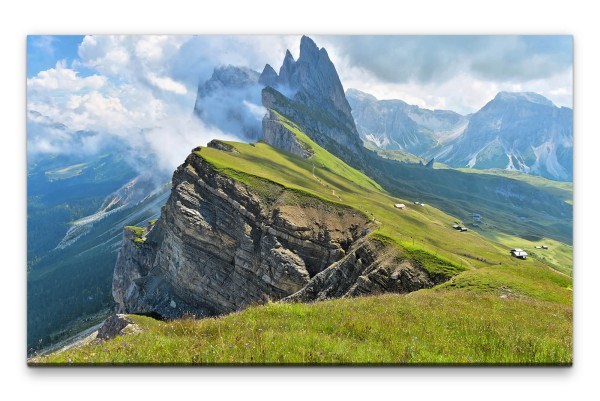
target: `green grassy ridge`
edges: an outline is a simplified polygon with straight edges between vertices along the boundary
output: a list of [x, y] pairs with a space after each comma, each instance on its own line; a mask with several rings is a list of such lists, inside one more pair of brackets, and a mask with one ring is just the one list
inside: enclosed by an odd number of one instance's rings
[[[363, 212], [343, 203], [323, 197], [319, 194], [294, 185], [286, 186], [272, 180], [220, 165], [218, 162], [211, 165], [219, 172], [233, 179], [242, 183], [253, 190], [266, 204], [271, 205], [278, 203], [289, 205], [296, 205], [302, 207], [311, 207], [319, 209], [325, 207], [333, 211], [340, 209], [351, 209], [353, 212], [361, 214], [368, 218]], [[196, 155], [202, 157], [201, 151], [195, 151]]]
[[390, 294], [381, 296], [331, 300], [310, 304], [275, 303], [254, 307], [217, 318], [163, 322], [141, 316], [129, 316], [139, 327], [138, 331], [103, 342], [98, 340], [64, 352], [31, 359], [29, 364], [126, 364], [396, 364], [572, 364], [572, 310], [569, 306], [529, 299], [501, 298], [496, 295], [441, 290], [436, 292], [420, 291], [406, 295]]
[[433, 277], [442, 277], [445, 279], [452, 277], [468, 269], [465, 267], [456, 265], [455, 263], [443, 257], [435, 255], [428, 251], [422, 249], [410, 247], [409, 245], [402, 245], [395, 239], [377, 230], [371, 237], [371, 239], [388, 246], [392, 246], [398, 250], [400, 255], [404, 255], [407, 258], [417, 262], [417, 263]]
[[330, 153], [310, 139], [310, 137], [301, 131], [300, 127], [276, 111], [271, 110], [277, 117], [282, 125], [291, 132], [302, 145], [306, 148], [314, 151], [311, 161], [317, 166], [321, 166], [337, 174], [342, 176], [356, 184], [367, 189], [374, 189], [383, 192], [385, 192], [381, 186], [372, 179], [361, 172], [351, 167], [341, 160]]
[[448, 281], [435, 287], [435, 290], [461, 290], [481, 294], [487, 293], [502, 294], [509, 296], [524, 297], [566, 305], [572, 305], [572, 281], [570, 277], [554, 273], [552, 270], [533, 264], [528, 260], [522, 261], [515, 260], [512, 264], [506, 264], [487, 267], [472, 271], [467, 271], [452, 278]]
[[[195, 153], [218, 170], [255, 188], [260, 187], [246, 179], [250, 176], [260, 177], [289, 188], [301, 190], [325, 200], [350, 206], [370, 216], [380, 223], [381, 231], [407, 243], [412, 237], [424, 249], [434, 248], [435, 252], [457, 263], [469, 266], [483, 264], [476, 257], [459, 259], [455, 258], [456, 250], [465, 247], [465, 236], [469, 237], [469, 251], [465, 254], [484, 255], [483, 258], [490, 259], [501, 253], [498, 247], [474, 233], [457, 233], [450, 228], [455, 219], [432, 207], [421, 208], [408, 205], [409, 209], [401, 212], [393, 208], [393, 203], [408, 201], [392, 197], [378, 190], [370, 183], [370, 179], [356, 183], [347, 179], [336, 171], [337, 159], [329, 154], [330, 161], [324, 156], [321, 160], [321, 168], [315, 168], [315, 176], [312, 175], [313, 163], [312, 159], [303, 159], [264, 143], [258, 143], [254, 146], [241, 143], [227, 142], [237, 149], [236, 153], [224, 152], [209, 148], [203, 148]], [[352, 167], [345, 166], [343, 174]], [[360, 177], [362, 173], [355, 172]], [[333, 159], [336, 164], [330, 163]]]

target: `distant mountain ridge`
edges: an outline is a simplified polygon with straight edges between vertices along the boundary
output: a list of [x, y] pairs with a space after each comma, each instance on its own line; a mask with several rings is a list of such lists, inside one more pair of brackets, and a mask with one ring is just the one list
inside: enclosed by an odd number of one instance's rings
[[469, 118], [469, 124], [462, 135], [439, 149], [434, 155], [437, 159], [454, 167], [469, 167], [482, 169], [493, 168], [501, 168], [533, 174], [556, 180], [573, 181], [573, 118], [572, 109], [565, 107], [557, 107], [548, 99], [538, 94], [529, 92], [518, 93], [500, 92], [497, 96]]
[[544, 96], [531, 92], [501, 92], [478, 111], [468, 116], [463, 116], [452, 111], [423, 109], [400, 100], [378, 100], [373, 96], [355, 89], [348, 89], [346, 92], [358, 130], [364, 142], [379, 148], [389, 150], [405, 150], [425, 159], [433, 158], [452, 167], [469, 167], [478, 169], [499, 168], [523, 172], [561, 181], [573, 181], [572, 155], [573, 134], [572, 129], [572, 109], [556, 106]]
[[468, 124], [468, 119], [460, 114], [447, 110], [430, 110], [411, 105], [401, 100], [380, 100], [369, 94], [350, 87], [346, 92], [359, 133], [364, 142], [385, 150], [405, 150], [420, 156], [424, 154], [431, 149], [462, 133]]

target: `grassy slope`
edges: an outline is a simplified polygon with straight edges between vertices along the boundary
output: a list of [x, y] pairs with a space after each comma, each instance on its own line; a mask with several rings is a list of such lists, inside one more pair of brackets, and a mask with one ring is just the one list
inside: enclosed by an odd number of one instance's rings
[[[463, 222], [483, 236], [508, 248], [526, 248], [530, 255], [548, 266], [567, 274], [572, 275], [572, 246], [545, 236], [531, 235], [522, 235], [517, 229], [513, 235], [507, 233], [506, 227], [499, 227], [490, 221], [484, 212], [484, 221], [479, 223], [478, 229], [472, 226], [475, 221], [463, 215]], [[569, 204], [573, 205], [573, 183], [556, 181], [519, 172], [500, 169], [481, 170], [465, 168], [452, 169], [440, 163], [435, 163], [435, 169], [447, 169], [486, 176], [499, 176], [520, 181], [544, 190]], [[405, 151], [389, 151], [377, 149], [377, 153], [383, 157], [410, 163], [418, 163], [419, 158]], [[510, 224], [514, 223], [515, 216], [508, 214], [504, 220]], [[539, 250], [534, 248], [539, 245], [549, 245], [549, 250]], [[457, 209], [470, 210], [474, 208], [466, 204]], [[543, 228], [538, 227], [535, 232], [545, 232]], [[495, 213], [502, 213], [499, 209]], [[536, 223], [541, 223], [535, 218]], [[547, 223], [543, 221], [542, 226]]]
[[362, 363], [412, 364], [416, 363], [443, 364], [478, 363], [536, 364], [555, 363], [569, 364], [572, 360], [572, 311], [570, 306], [529, 299], [506, 299], [488, 295], [475, 295], [460, 291], [420, 291], [406, 295], [390, 295], [326, 301], [313, 304], [272, 304], [251, 308], [219, 318], [162, 322], [140, 316], [129, 316], [142, 329], [130, 335], [118, 337], [110, 341], [94, 343], [47, 358], [37, 358], [32, 363], [68, 364], [72, 363], [137, 364], [246, 364], [260, 363], [281, 364], [316, 363], [333, 364]]
[[[572, 363], [572, 279], [551, 269], [536, 259], [519, 261], [509, 256], [506, 248], [474, 232], [458, 233], [450, 227], [455, 219], [432, 207], [420, 207], [388, 195], [373, 181], [334, 157], [312, 142], [292, 123], [280, 117], [284, 125], [302, 142], [316, 151], [313, 158], [304, 160], [260, 142], [255, 145], [230, 143], [238, 152], [228, 153], [204, 147], [196, 153], [223, 173], [240, 180], [251, 186], [262, 186], [265, 178], [289, 188], [297, 188], [329, 201], [343, 203], [363, 211], [378, 222], [377, 239], [393, 242], [431, 269], [454, 268], [452, 280], [435, 288], [406, 295], [393, 295], [301, 305], [273, 304], [257, 307], [219, 318], [196, 321], [183, 320], [163, 323], [144, 317], [132, 317], [144, 330], [102, 343], [91, 343], [80, 348], [32, 361], [44, 363], [299, 363], [307, 362], [324, 363]], [[398, 202], [405, 202], [409, 208], [402, 212], [392, 206]]]
[[[570, 275], [572, 274], [572, 260], [573, 250], [571, 246], [546, 237], [542, 237], [526, 239], [515, 235], [511, 235], [495, 230], [487, 230], [482, 230], [482, 234], [489, 238], [510, 248], [518, 247], [527, 249], [530, 255], [545, 264], [555, 269]], [[510, 171], [501, 169], [481, 170], [462, 168], [457, 170], [468, 173], [477, 174], [483, 174], [501, 176], [521, 181], [543, 189], [569, 204], [573, 205], [573, 183], [550, 180], [543, 177], [531, 175], [514, 171]], [[534, 248], [539, 245], [546, 245], [550, 247], [546, 250]]]

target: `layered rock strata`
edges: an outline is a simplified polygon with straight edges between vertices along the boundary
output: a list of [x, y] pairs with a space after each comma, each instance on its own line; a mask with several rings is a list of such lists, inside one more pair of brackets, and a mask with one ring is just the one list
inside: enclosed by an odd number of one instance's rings
[[369, 231], [369, 219], [357, 210], [321, 200], [300, 192], [286, 189], [277, 184], [254, 177], [258, 190], [220, 173], [197, 153], [190, 155], [174, 174], [172, 193], [157, 223], [145, 230], [141, 237], [125, 229], [123, 246], [118, 257], [113, 280], [113, 293], [119, 312], [145, 313], [154, 312], [166, 317], [176, 317], [186, 313], [196, 315], [214, 315], [233, 311], [270, 299], [277, 300], [299, 291], [317, 274], [344, 257], [354, 242]]

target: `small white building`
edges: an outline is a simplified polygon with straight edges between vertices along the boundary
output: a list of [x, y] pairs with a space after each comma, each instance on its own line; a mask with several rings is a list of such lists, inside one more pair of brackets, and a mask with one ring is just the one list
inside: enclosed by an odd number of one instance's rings
[[396, 203], [394, 206], [394, 207], [402, 210], [406, 209], [406, 206], [404, 204], [400, 203]]
[[511, 249], [511, 255], [514, 257], [525, 260], [526, 259], [528, 255], [527, 252], [526, 252], [519, 248], [513, 248], [515, 249]]

